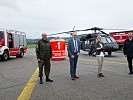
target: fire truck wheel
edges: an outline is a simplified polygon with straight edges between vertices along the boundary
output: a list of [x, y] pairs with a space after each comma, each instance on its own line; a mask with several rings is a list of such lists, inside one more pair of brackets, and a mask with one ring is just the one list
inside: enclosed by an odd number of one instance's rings
[[2, 58], [2, 60], [7, 61], [9, 57], [9, 55], [8, 51], [4, 51]]

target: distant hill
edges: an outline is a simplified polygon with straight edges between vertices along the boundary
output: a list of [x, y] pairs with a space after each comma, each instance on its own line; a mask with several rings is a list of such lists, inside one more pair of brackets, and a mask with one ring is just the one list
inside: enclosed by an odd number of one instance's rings
[[[27, 44], [35, 44], [41, 39], [27, 39]], [[62, 37], [60, 38], [65, 39], [65, 40], [67, 43], [70, 38], [71, 37]], [[80, 34], [82, 35], [78, 35], [79, 40], [81, 37], [87, 35], [85, 34]], [[55, 39], [57, 37], [48, 37], [48, 40]]]
[[[41, 39], [27, 39], [27, 44], [35, 44]], [[66, 41], [67, 43], [70, 38], [71, 37], [69, 37], [63, 37], [61, 38], [66, 40]], [[48, 40], [55, 39], [55, 37], [48, 37]]]
[[41, 39], [27, 39], [27, 44], [36, 44], [38, 40], [39, 41]]

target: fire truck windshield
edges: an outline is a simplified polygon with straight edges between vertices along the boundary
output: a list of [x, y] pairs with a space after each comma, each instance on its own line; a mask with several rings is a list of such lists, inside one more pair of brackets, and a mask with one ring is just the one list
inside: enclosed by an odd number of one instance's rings
[[3, 37], [4, 32], [2, 31], [0, 31], [0, 39], [4, 38]]

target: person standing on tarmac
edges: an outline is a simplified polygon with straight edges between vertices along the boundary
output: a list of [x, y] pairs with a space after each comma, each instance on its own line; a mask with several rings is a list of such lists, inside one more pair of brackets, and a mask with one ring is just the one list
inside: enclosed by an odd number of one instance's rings
[[129, 75], [133, 74], [132, 64], [133, 56], [133, 32], [129, 32], [128, 35], [128, 39], [126, 39], [124, 43], [123, 52], [125, 56], [126, 57], [127, 57], [128, 64], [129, 70]]
[[97, 38], [96, 49], [96, 56], [98, 63], [98, 72], [97, 77], [104, 77], [104, 74], [102, 72], [103, 61], [104, 55], [103, 49], [104, 47], [103, 43], [101, 41], [101, 36], [97, 36], [96, 40]]
[[77, 63], [80, 51], [80, 42], [77, 38], [77, 34], [75, 31], [72, 35], [72, 39], [69, 40], [68, 43], [67, 49], [68, 53], [68, 55], [70, 63], [70, 71], [71, 79], [74, 80], [79, 78], [76, 74]]
[[43, 84], [43, 79], [42, 81], [43, 73], [43, 67], [44, 69], [44, 70], [46, 78], [46, 82], [52, 82], [54, 81], [49, 78], [51, 63], [50, 65], [50, 60], [52, 57], [52, 51], [50, 43], [47, 39], [47, 34], [46, 33], [42, 33], [42, 39], [38, 41], [36, 48], [36, 55], [37, 57], [39, 70], [40, 84]]

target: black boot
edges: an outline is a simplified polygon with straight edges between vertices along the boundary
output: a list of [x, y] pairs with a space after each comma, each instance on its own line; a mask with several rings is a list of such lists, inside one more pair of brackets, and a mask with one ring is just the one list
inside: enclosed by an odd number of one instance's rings
[[42, 77], [40, 77], [40, 84], [43, 84]]
[[51, 80], [47, 75], [46, 77], [46, 82], [53, 82], [53, 80]]

